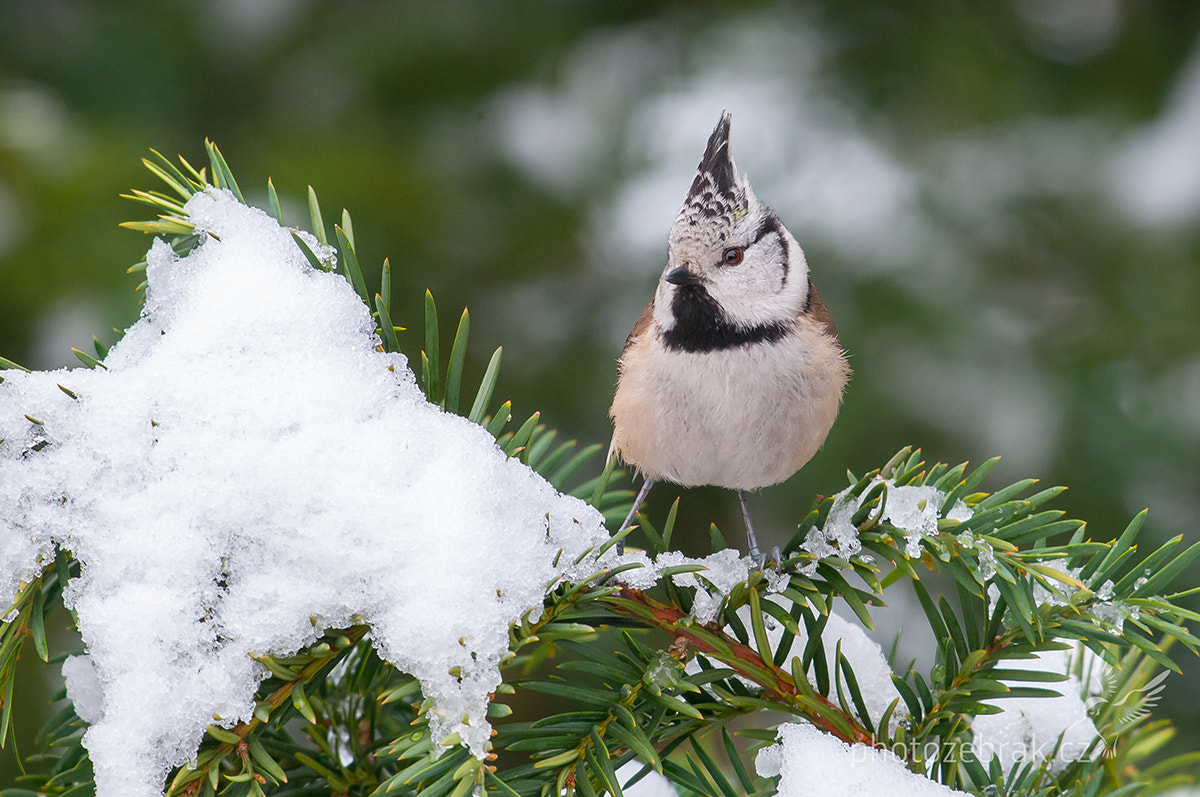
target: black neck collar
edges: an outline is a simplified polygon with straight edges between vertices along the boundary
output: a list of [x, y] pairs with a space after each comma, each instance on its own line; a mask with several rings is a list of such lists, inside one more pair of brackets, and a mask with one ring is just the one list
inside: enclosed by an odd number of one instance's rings
[[690, 352], [710, 352], [767, 342], [778, 341], [791, 331], [792, 324], [778, 322], [749, 326], [737, 325], [728, 320], [720, 306], [702, 286], [681, 286], [675, 292], [671, 305], [671, 310], [675, 323], [672, 329], [662, 332], [662, 340], [669, 349]]

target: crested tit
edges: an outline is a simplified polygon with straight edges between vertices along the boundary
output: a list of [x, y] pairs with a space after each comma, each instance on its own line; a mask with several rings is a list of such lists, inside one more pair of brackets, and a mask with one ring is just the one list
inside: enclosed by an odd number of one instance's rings
[[802, 249], [773, 211], [758, 200], [745, 177], [738, 174], [729, 149], [730, 116], [724, 113], [710, 138], [690, 188], [670, 232], [667, 263], [654, 294], [629, 335], [619, 362], [618, 383], [610, 414], [615, 426], [610, 456], [617, 453], [643, 476], [644, 483], [621, 530], [628, 527], [654, 481], [666, 481], [685, 486], [714, 485], [737, 490], [752, 557], [762, 564], [744, 493], [784, 481], [806, 464], [823, 443], [835, 420], [850, 371], [832, 317], [814, 285]]

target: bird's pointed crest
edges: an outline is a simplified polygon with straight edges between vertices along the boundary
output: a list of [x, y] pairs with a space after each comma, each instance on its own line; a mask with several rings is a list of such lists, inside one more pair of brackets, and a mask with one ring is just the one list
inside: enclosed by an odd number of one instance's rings
[[688, 237], [710, 233], [722, 235], [736, 219], [747, 211], [750, 189], [739, 179], [729, 146], [731, 116], [725, 111], [710, 136], [704, 153], [675, 223], [676, 234]]
[[687, 198], [688, 202], [703, 198], [704, 190], [712, 190], [716, 193], [732, 198], [735, 194], [737, 186], [737, 176], [729, 145], [731, 118], [729, 112], [723, 112], [719, 122], [710, 136], [703, 156], [699, 165]]

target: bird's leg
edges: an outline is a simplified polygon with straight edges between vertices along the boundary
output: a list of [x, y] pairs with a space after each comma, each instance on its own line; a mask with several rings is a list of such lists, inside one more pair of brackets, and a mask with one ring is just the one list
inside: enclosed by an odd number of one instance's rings
[[750, 557], [757, 563], [760, 568], [764, 565], [764, 561], [761, 555], [758, 545], [750, 514], [747, 505], [744, 491], [738, 488], [737, 493], [746, 529]]
[[[632, 505], [631, 509], [623, 522], [617, 531], [618, 536], [630, 526], [641, 505], [645, 500], [650, 490], [654, 483], [652, 479], [646, 478]], [[618, 541], [616, 548], [619, 555], [624, 553], [624, 539]]]

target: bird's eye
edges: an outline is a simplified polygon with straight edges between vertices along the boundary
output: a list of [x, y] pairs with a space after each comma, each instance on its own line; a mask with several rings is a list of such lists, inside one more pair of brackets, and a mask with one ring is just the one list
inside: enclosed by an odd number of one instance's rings
[[734, 247], [725, 250], [723, 254], [723, 260], [726, 265], [735, 266], [741, 263], [743, 259], [744, 251], [741, 247]]

